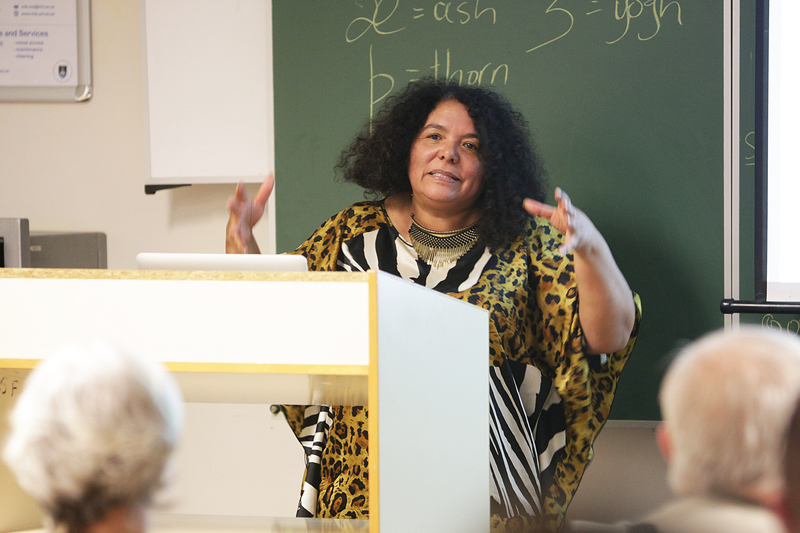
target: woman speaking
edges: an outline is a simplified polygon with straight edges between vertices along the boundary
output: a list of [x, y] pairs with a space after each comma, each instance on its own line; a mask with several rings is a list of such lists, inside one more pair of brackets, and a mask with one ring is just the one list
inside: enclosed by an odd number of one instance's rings
[[[310, 270], [349, 271], [383, 270], [490, 311], [490, 438], [492, 527], [514, 530], [530, 527], [560, 528], [569, 503], [592, 456], [592, 443], [607, 419], [620, 374], [632, 350], [637, 335], [641, 306], [616, 264], [607, 243], [586, 215], [572, 205], [564, 191], [556, 190], [557, 207], [545, 205], [542, 172], [530, 140], [526, 122], [501, 96], [488, 90], [429, 79], [413, 83], [387, 101], [373, 122], [367, 125], [342, 154], [337, 168], [345, 180], [361, 185], [375, 200], [356, 203], [330, 218], [294, 252], [306, 256]], [[285, 412], [301, 442], [321, 448], [321, 457], [308, 465], [298, 516], [368, 518], [367, 409], [356, 406], [285, 406]], [[259, 253], [251, 229], [261, 216], [274, 182], [270, 175], [252, 199], [240, 183], [231, 199], [225, 249], [230, 253]], [[443, 416], [432, 408], [428, 416], [439, 416], [456, 437], [460, 423], [456, 412]], [[458, 368], [440, 379], [457, 379]]]

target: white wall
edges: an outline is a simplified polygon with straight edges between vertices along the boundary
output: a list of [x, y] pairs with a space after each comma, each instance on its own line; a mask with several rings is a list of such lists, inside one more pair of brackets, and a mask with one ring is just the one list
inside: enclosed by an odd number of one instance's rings
[[655, 438], [655, 423], [612, 421], [604, 428], [595, 442], [595, 457], [586, 472], [568, 512], [568, 519], [611, 523], [621, 520], [642, 517], [672, 497], [666, 481], [666, 464], [659, 452]]
[[171, 514], [197, 515], [295, 517], [305, 465], [303, 450], [282, 414], [273, 415], [267, 404], [191, 403], [187, 403], [184, 429], [175, 458], [174, 471], [166, 488], [159, 496], [157, 508]]
[[[222, 252], [227, 214], [224, 206], [232, 185], [201, 185], [159, 192], [151, 197], [144, 194], [146, 178], [142, 63], [138, 1], [96, 0], [92, 3], [93, 98], [86, 104], [36, 104], [0, 103], [0, 217], [28, 217], [32, 231], [99, 231], [108, 234], [108, 266], [112, 269], [134, 269], [136, 253], [146, 251]], [[651, 429], [608, 428], [599, 436], [595, 463], [590, 467], [571, 510], [571, 518], [606, 520], [635, 516], [658, 505], [668, 496], [663, 479], [663, 464], [657, 453]], [[263, 227], [258, 236], [264, 250], [267, 236]], [[280, 453], [265, 450], [264, 457], [280, 457]], [[299, 480], [288, 481], [291, 490], [299, 486]]]
[[[144, 88], [139, 6], [137, 1], [103, 0], [92, 2], [92, 72], [94, 97], [87, 103], [0, 103], [0, 217], [29, 218], [31, 231], [95, 231], [107, 233], [108, 267], [112, 269], [134, 269], [136, 253], [147, 251], [200, 252], [223, 252], [227, 215], [225, 204], [233, 185], [197, 185], [145, 195], [144, 186], [147, 179], [143, 92]], [[264, 224], [257, 235], [265, 252], [269, 248]]]

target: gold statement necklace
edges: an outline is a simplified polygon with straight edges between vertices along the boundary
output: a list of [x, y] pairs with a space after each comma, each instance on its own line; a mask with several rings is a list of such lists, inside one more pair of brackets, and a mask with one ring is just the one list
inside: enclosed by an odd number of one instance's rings
[[475, 245], [478, 240], [478, 234], [475, 228], [478, 222], [464, 228], [452, 231], [442, 232], [430, 230], [418, 224], [412, 214], [412, 224], [409, 230], [411, 243], [419, 258], [432, 267], [439, 267], [459, 259]]

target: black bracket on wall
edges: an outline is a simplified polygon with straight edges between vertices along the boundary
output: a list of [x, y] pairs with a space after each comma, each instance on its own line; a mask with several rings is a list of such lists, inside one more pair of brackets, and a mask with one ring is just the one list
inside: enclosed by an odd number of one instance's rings
[[145, 185], [145, 194], [150, 195], [154, 194], [160, 190], [171, 189], [180, 187], [191, 186], [191, 184], [173, 184], [169, 185]]

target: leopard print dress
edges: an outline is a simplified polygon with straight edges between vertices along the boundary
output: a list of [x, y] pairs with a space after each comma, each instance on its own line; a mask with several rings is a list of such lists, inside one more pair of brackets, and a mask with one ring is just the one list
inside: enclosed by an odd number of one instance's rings
[[[380, 202], [360, 202], [330, 218], [294, 252], [306, 256], [310, 270], [363, 271], [377, 268], [490, 310], [490, 365], [491, 529], [516, 532], [539, 526], [553, 531], [560, 528], [570, 501], [593, 454], [592, 443], [607, 420], [620, 375], [637, 338], [641, 312], [640, 300], [635, 293], [636, 323], [626, 348], [609, 355], [587, 355], [578, 316], [578, 296], [572, 256], [557, 253], [564, 237], [544, 219], [532, 217], [522, 235], [493, 253], [478, 245], [452, 264], [434, 268], [417, 259], [415, 250], [397, 233]], [[306, 451], [307, 466], [297, 515], [337, 518], [368, 518], [367, 410], [358, 406], [280, 406]]]

